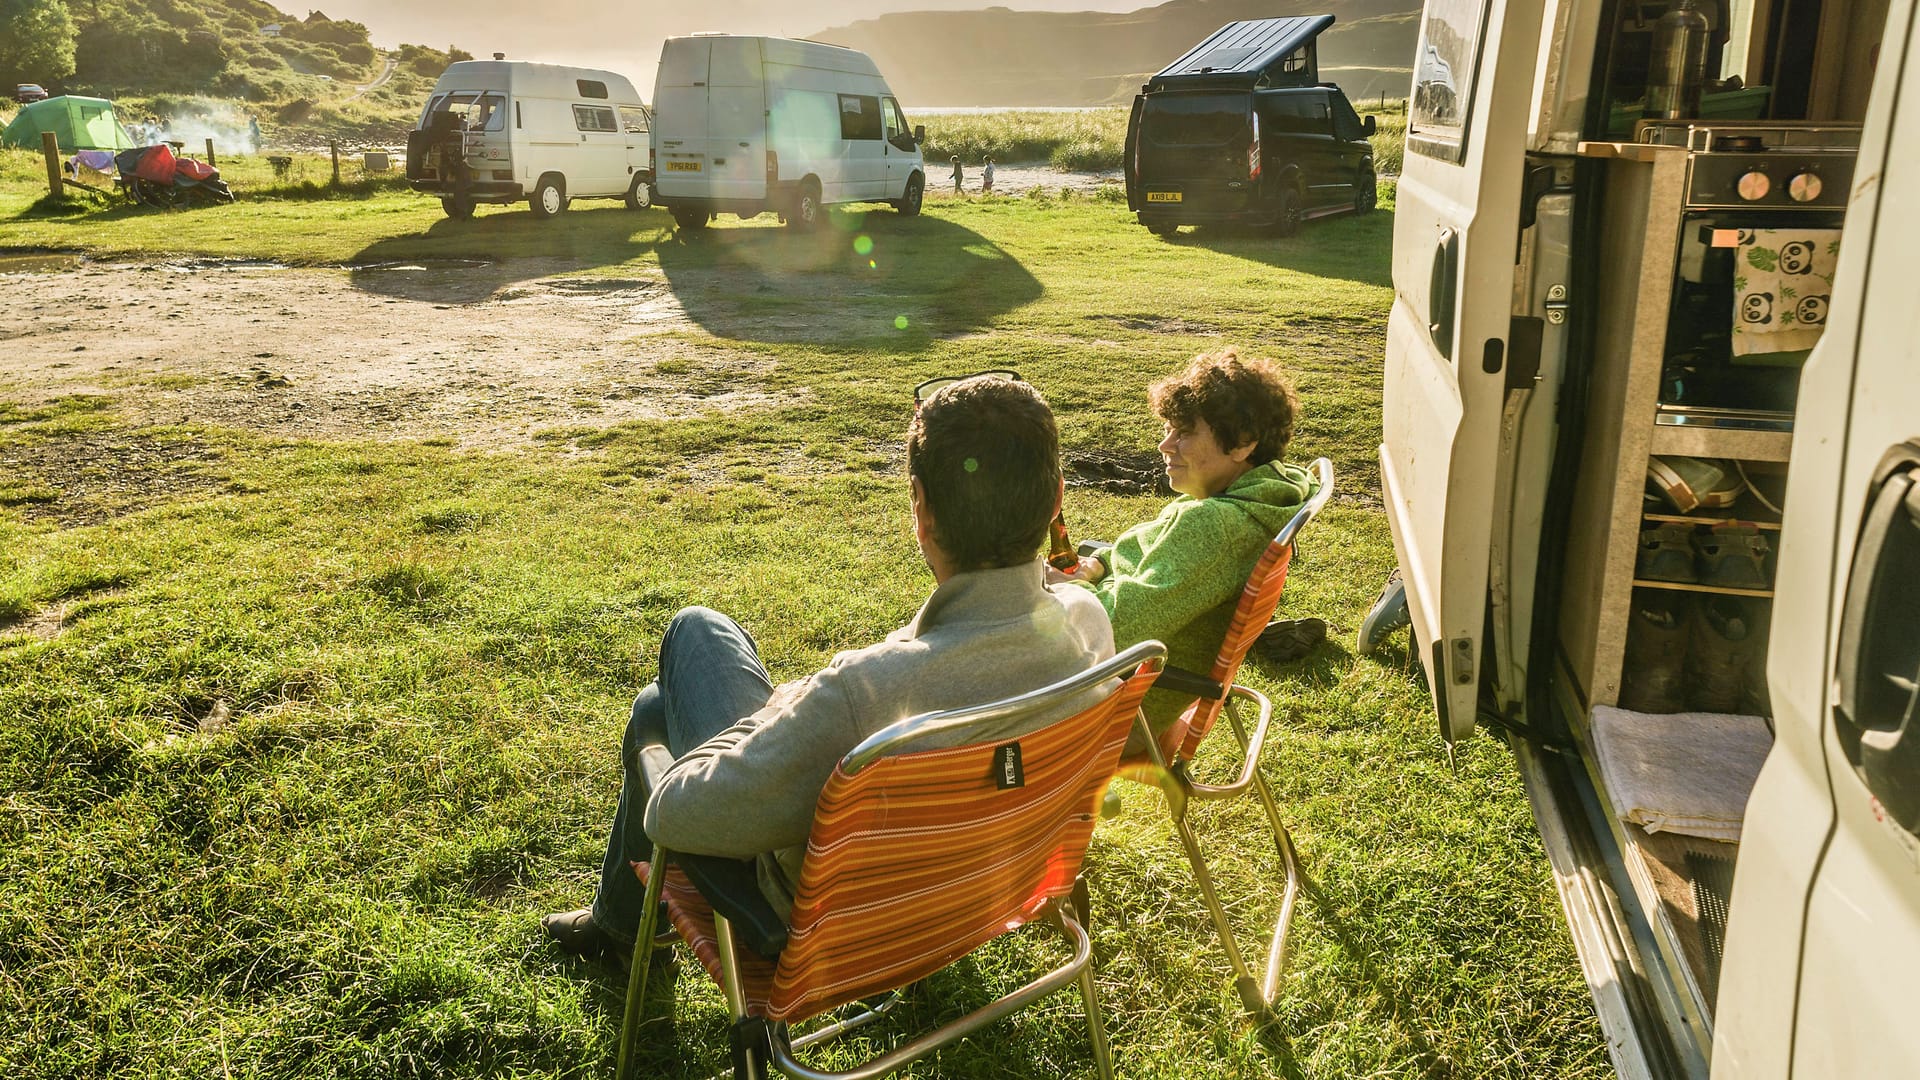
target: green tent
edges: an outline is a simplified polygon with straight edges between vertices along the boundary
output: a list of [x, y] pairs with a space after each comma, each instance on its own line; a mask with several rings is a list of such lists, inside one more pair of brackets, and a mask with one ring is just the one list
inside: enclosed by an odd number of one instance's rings
[[103, 99], [74, 96], [60, 96], [25, 105], [0, 136], [0, 145], [36, 149], [41, 146], [41, 132], [51, 130], [56, 134], [60, 151], [68, 153], [84, 149], [120, 150], [136, 146], [129, 133], [118, 123], [112, 102]]

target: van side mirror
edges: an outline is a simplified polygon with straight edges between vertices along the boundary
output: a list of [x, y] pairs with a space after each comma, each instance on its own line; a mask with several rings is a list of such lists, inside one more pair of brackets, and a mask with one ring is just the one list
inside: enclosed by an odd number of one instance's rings
[[1362, 120], [1361, 130], [1364, 136], [1370, 137], [1374, 135], [1376, 131], [1376, 118], [1372, 115], [1367, 115]]
[[926, 138], [925, 129], [924, 125], [916, 125], [913, 129], [913, 136], [914, 140], [917, 145], [924, 145]]

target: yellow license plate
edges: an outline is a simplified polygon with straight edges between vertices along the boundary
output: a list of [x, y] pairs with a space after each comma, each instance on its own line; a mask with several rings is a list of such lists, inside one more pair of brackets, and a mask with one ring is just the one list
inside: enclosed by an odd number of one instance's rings
[[1182, 202], [1182, 192], [1155, 192], [1151, 191], [1146, 194], [1146, 201], [1151, 202], [1176, 203]]
[[680, 172], [701, 172], [701, 163], [697, 161], [667, 161], [665, 170]]

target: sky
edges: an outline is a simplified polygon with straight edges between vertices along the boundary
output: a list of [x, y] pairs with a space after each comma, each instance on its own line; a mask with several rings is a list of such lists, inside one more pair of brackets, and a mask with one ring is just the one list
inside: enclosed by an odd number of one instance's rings
[[[1124, 12], [1154, 5], [1158, 0], [1003, 0], [998, 5], [970, 0], [647, 0], [621, 5], [600, 0], [459, 0], [329, 0], [323, 9], [330, 18], [356, 20], [368, 26], [375, 45], [389, 48], [404, 42], [442, 48], [453, 44], [483, 59], [500, 50], [512, 58], [607, 69], [629, 77], [644, 97], [650, 97], [661, 43], [666, 37], [701, 31], [800, 36], [892, 11], [985, 9], [996, 5], [1026, 10]], [[288, 14], [302, 15], [320, 0], [308, 0], [306, 5], [278, 3]]]

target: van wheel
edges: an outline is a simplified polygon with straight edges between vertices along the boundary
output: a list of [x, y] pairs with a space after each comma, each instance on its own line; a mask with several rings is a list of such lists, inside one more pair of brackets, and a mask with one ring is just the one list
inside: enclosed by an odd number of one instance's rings
[[471, 199], [454, 196], [448, 196], [441, 199], [443, 210], [448, 218], [456, 220], [466, 220], [471, 218], [474, 212], [475, 205]]
[[798, 231], [811, 231], [819, 225], [823, 215], [823, 209], [820, 202], [821, 194], [817, 181], [808, 178], [800, 184], [786, 217], [788, 226]]
[[564, 192], [563, 179], [555, 174], [548, 174], [541, 177], [529, 199], [530, 208], [535, 216], [542, 219], [551, 219], [567, 208], [568, 202]]
[[1276, 234], [1283, 237], [1291, 237], [1297, 233], [1301, 224], [1300, 212], [1301, 201], [1298, 192], [1291, 188], [1282, 190], [1279, 196], [1274, 228]]
[[924, 176], [917, 172], [909, 176], [901, 199], [893, 203], [894, 208], [903, 216], [917, 216], [922, 208], [924, 196]]
[[635, 173], [625, 200], [627, 208], [634, 210], [644, 210], [652, 207], [652, 185], [644, 174]]
[[1377, 179], [1373, 171], [1362, 169], [1358, 175], [1355, 203], [1355, 212], [1365, 214], [1376, 208], [1378, 199]]
[[1147, 223], [1147, 227], [1152, 235], [1164, 238], [1172, 238], [1177, 234], [1179, 227], [1178, 223], [1157, 221]]
[[674, 205], [670, 210], [677, 227], [684, 230], [703, 230], [707, 225], [710, 215], [704, 208], [681, 205]]

